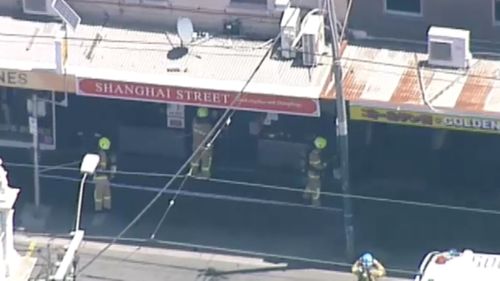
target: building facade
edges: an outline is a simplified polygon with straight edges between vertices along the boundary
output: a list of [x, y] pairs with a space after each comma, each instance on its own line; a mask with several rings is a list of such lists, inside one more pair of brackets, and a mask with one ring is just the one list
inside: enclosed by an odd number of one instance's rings
[[[175, 27], [176, 19], [181, 16], [191, 18], [195, 26], [202, 27], [204, 31], [215, 32], [221, 32], [230, 24], [237, 25], [235, 32], [255, 38], [267, 38], [275, 35], [279, 30], [279, 24], [284, 8], [289, 5], [300, 7], [306, 10], [317, 8], [324, 4], [324, 0], [196, 0], [70, 0], [66, 0], [82, 17], [84, 22], [92, 22], [96, 24], [119, 24], [123, 27], [146, 26], [160, 30]], [[0, 2], [0, 9], [7, 14], [17, 14], [22, 17], [23, 5], [33, 6], [35, 10], [43, 10], [44, 4], [50, 5], [51, 0], [5, 0]], [[343, 20], [347, 6], [347, 0], [335, 0], [339, 21]], [[47, 8], [47, 13], [53, 13]]]
[[[322, 123], [332, 124], [334, 107], [331, 101], [322, 104], [321, 96], [326, 93], [331, 80], [331, 49], [325, 36], [324, 19], [316, 21], [318, 36], [310, 42], [323, 42], [313, 55], [305, 52], [314, 65], [306, 65], [302, 53], [293, 58], [283, 58], [280, 54], [280, 42], [274, 40], [280, 32], [283, 11], [290, 5], [301, 8], [299, 20], [304, 21], [305, 15], [321, 5], [323, 1], [299, 0], [292, 3], [285, 1], [227, 1], [79, 0], [67, 0], [69, 4], [83, 20], [76, 30], [68, 30], [67, 39], [61, 39], [61, 22], [49, 7], [52, 1], [10, 0], [1, 2], [0, 31], [8, 43], [0, 47], [0, 67], [4, 64], [6, 72], [21, 73], [20, 79], [12, 78], [3, 95], [1, 128], [6, 132], [0, 136], [0, 146], [27, 148], [32, 147], [32, 137], [28, 121], [33, 108], [31, 97], [38, 96], [38, 120], [41, 148], [51, 150], [74, 149], [77, 145], [88, 151], [96, 148], [95, 140], [85, 141], [98, 134], [109, 136], [119, 153], [169, 157], [183, 160], [190, 154], [191, 122], [198, 106], [212, 108], [214, 122], [224, 109], [232, 108], [239, 111], [238, 118], [222, 133], [215, 162], [222, 162], [226, 155], [236, 161], [256, 163], [262, 161], [278, 166], [285, 164], [294, 170], [303, 170], [304, 159], [315, 135], [328, 133], [333, 140], [335, 131]], [[192, 39], [187, 42], [182, 41], [175, 27], [180, 17], [188, 17], [194, 28]], [[67, 60], [63, 67], [57, 64], [57, 56], [61, 40], [67, 42]], [[337, 0], [340, 21], [347, 1]], [[236, 150], [249, 155], [236, 155]]]
[[356, 30], [365, 31], [368, 35], [378, 37], [386, 37], [415, 40], [425, 40], [428, 28], [433, 25], [440, 26], [466, 29], [470, 30], [472, 39], [479, 41], [500, 41], [500, 0], [477, 0], [473, 1], [465, 0], [371, 0], [359, 0], [353, 2], [352, 13], [350, 17], [350, 27]]

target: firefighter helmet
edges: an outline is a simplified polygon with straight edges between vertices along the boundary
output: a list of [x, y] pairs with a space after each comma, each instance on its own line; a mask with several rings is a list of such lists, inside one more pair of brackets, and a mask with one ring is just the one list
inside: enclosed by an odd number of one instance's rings
[[105, 137], [103, 137], [99, 139], [99, 148], [103, 150], [109, 150], [110, 148], [111, 143], [109, 139]]
[[208, 109], [204, 107], [200, 107], [202, 108], [198, 108], [197, 113], [197, 117], [201, 118], [205, 118], [208, 117], [209, 113]]
[[327, 145], [327, 140], [325, 138], [321, 137], [316, 137], [315, 141], [314, 139], [314, 144], [317, 149], [324, 149]]

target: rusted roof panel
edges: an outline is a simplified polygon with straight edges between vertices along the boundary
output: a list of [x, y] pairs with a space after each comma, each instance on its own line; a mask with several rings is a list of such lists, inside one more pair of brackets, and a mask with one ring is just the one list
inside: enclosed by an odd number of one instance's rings
[[490, 78], [495, 74], [495, 66], [493, 63], [485, 61], [479, 61], [471, 70], [468, 76], [464, 86], [461, 94], [457, 102], [456, 107], [462, 110], [468, 111], [472, 111], [483, 110], [484, 105], [487, 98], [492, 89], [494, 81]]
[[[492, 58], [474, 58], [471, 62], [471, 67], [467, 70], [455, 70], [429, 66], [421, 66], [428, 56], [424, 53], [416, 53], [412, 51], [350, 45], [345, 48], [342, 59], [345, 75], [343, 80], [346, 98], [355, 104], [373, 105], [374, 103], [393, 107], [408, 105], [420, 107], [424, 110], [426, 106], [423, 101], [423, 94], [432, 106], [450, 111], [474, 113], [491, 113], [500, 112], [500, 61]], [[417, 73], [417, 63], [419, 63], [421, 78], [420, 82]], [[333, 97], [336, 89], [332, 86], [330, 90]]]
[[[403, 75], [403, 77], [399, 80], [399, 84], [391, 98], [390, 102], [398, 104], [423, 104], [423, 96], [421, 92], [421, 87], [426, 88], [428, 87], [433, 75], [433, 73], [429, 71], [420, 71], [420, 78], [419, 80], [419, 76], [417, 68], [415, 64], [407, 69]], [[420, 79], [423, 81], [419, 81]]]
[[377, 55], [377, 51], [370, 48], [353, 48], [352, 50], [350, 45], [344, 52], [344, 57], [348, 58], [355, 54], [359, 54], [360, 60], [354, 59], [347, 59], [346, 66], [346, 71], [344, 79], [344, 92], [346, 99], [350, 100], [354, 100], [359, 99], [363, 92], [367, 83], [367, 80], [372, 71], [366, 67], [372, 64], [367, 64], [364, 60], [373, 61]]

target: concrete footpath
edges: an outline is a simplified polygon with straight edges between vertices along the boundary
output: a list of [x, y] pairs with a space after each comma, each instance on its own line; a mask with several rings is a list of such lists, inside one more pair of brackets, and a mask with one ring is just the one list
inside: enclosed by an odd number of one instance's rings
[[[351, 274], [344, 272], [310, 269], [292, 269], [285, 263], [270, 263], [258, 258], [252, 258], [176, 250], [124, 245], [113, 245], [96, 261], [78, 276], [79, 280], [110, 280], [114, 281], [159, 280], [234, 280], [303, 280], [354, 281], [355, 279]], [[47, 245], [50, 244], [52, 258], [56, 257], [55, 252], [69, 243], [68, 239], [64, 239], [22, 235], [17, 234], [16, 239], [16, 248], [21, 249], [27, 248], [30, 241], [35, 241], [39, 250], [38, 255], [42, 256], [38, 261], [42, 261], [33, 274], [33, 277], [43, 278], [48, 251]], [[80, 266], [84, 265], [107, 244], [103, 243], [84, 241], [80, 250]], [[394, 281], [408, 280], [388, 277], [381, 280]]]

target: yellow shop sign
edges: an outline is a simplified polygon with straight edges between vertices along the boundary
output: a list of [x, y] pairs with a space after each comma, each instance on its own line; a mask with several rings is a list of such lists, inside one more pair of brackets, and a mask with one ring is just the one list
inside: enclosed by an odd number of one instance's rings
[[467, 131], [490, 133], [500, 133], [500, 120], [476, 117], [451, 116], [432, 113], [416, 112], [362, 107], [356, 106], [350, 106], [350, 118], [353, 120], [358, 120], [414, 126]]

